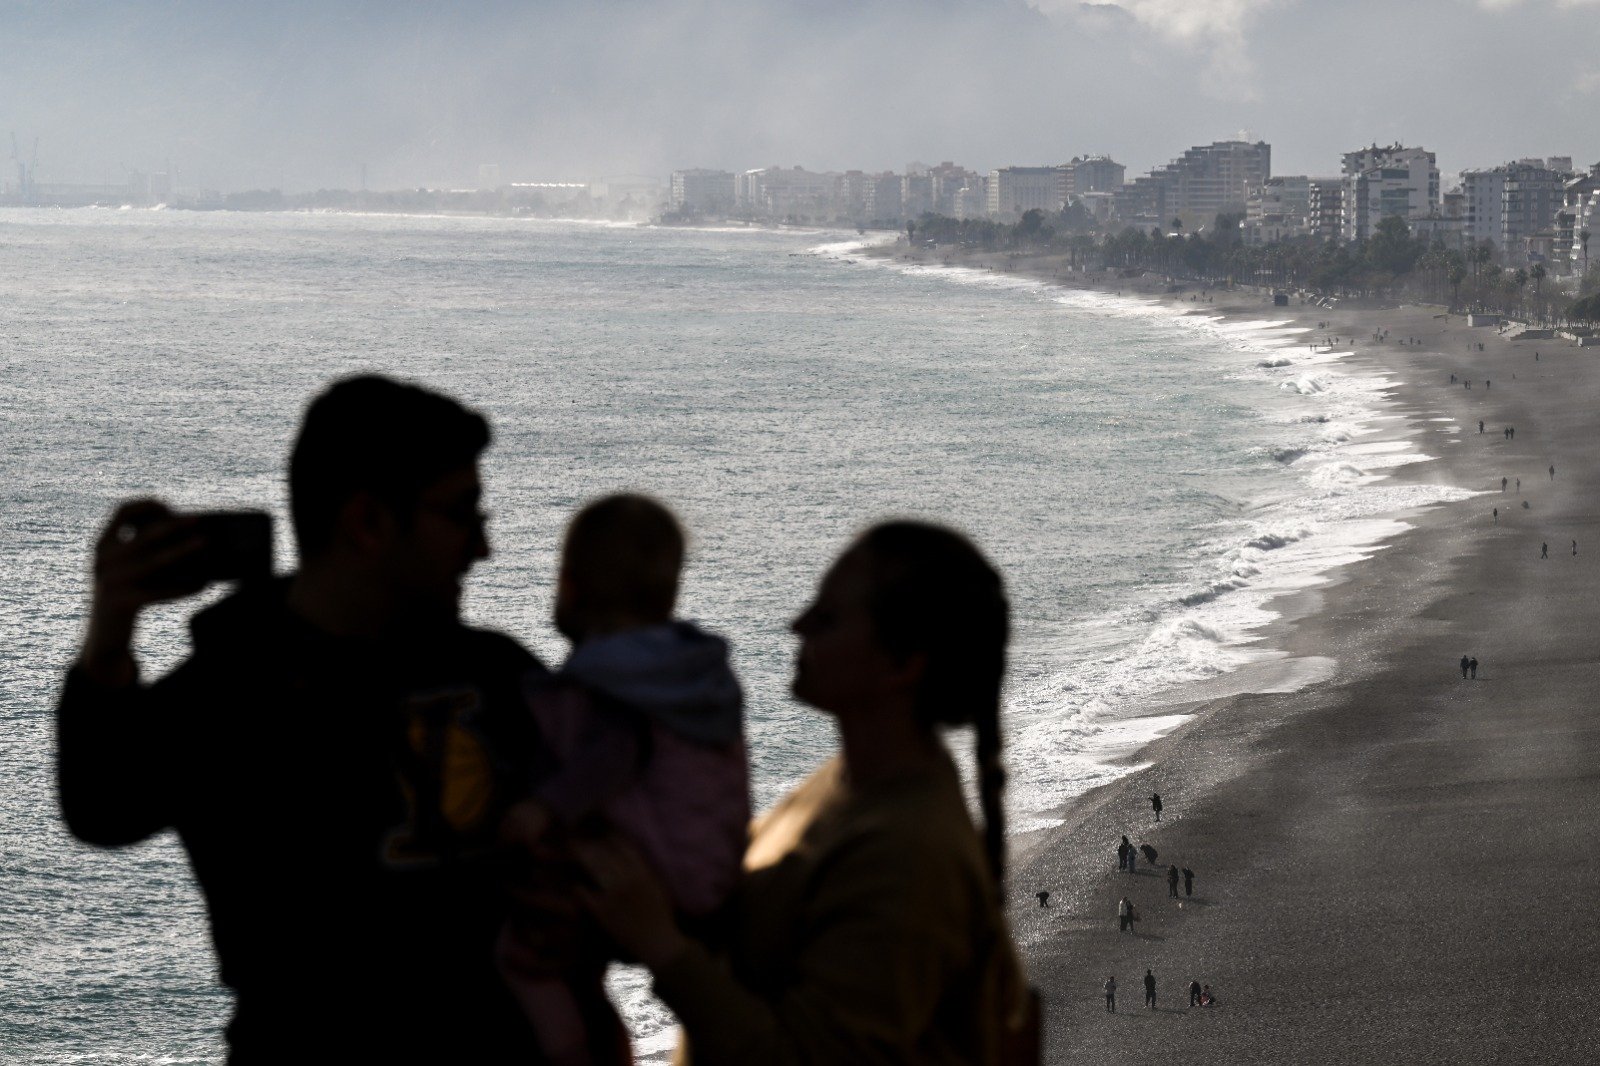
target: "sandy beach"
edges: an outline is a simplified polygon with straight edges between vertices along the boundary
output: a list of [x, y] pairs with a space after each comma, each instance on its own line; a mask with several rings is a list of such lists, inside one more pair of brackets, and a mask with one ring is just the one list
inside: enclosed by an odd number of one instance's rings
[[[1327, 676], [1294, 692], [1244, 694], [1190, 690], [1152, 713], [1193, 712], [1190, 723], [1132, 757], [1141, 769], [1072, 803], [1060, 828], [1023, 843], [1013, 871], [1012, 919], [1047, 1007], [1047, 1060], [1053, 1063], [1180, 1063], [1521, 1062], [1590, 1052], [1597, 1026], [1589, 1000], [1600, 974], [1596, 787], [1600, 782], [1599, 671], [1592, 628], [1600, 597], [1596, 451], [1600, 365], [1567, 341], [1510, 340], [1435, 307], [1272, 307], [1257, 290], [1215, 294], [1205, 313], [1294, 321], [1356, 342], [1346, 362], [1389, 375], [1398, 412], [1435, 461], [1400, 467], [1393, 476], [1481, 490], [1485, 495], [1405, 515], [1411, 527], [1371, 559], [1336, 571], [1332, 585], [1291, 597], [1262, 642], [1290, 653], [1279, 674], [1302, 662]], [[1118, 872], [1115, 849], [1121, 834], [1159, 849], [1159, 865]], [[974, 263], [1059, 280], [1060, 261], [996, 257]], [[1165, 284], [1072, 274], [1067, 284], [1159, 293]], [[1194, 897], [1168, 899], [1167, 863], [1196, 871]], [[1124, 894], [1142, 913], [1134, 935], [1118, 933], [1115, 913]], [[1189, 1009], [1189, 981], [1211, 984], [1217, 1006]], [[1118, 1013], [1106, 1014], [1101, 988], [1107, 974], [1119, 981]], [[1148, 968], [1158, 980], [1157, 1010], [1144, 1008], [1142, 978]], [[1463, 654], [1480, 660], [1476, 681], [1461, 677]], [[1159, 824], [1148, 801], [1154, 790], [1165, 800]], [[1459, 435], [1440, 432], [1441, 418], [1460, 423]], [[1032, 893], [1052, 892], [1043, 910]]]

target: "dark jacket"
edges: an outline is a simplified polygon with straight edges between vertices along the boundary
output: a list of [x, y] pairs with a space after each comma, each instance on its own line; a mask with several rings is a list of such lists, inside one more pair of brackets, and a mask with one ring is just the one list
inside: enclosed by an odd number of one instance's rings
[[221, 980], [237, 992], [236, 1012], [227, 1032], [234, 1064], [300, 1061], [313, 1052], [326, 1061], [459, 1062], [538, 1061], [534, 1037], [494, 971], [491, 948], [507, 911], [493, 834], [502, 810], [529, 778], [535, 741], [516, 683], [538, 661], [508, 637], [452, 624], [400, 644], [329, 638], [288, 611], [283, 583], [238, 593], [195, 616], [192, 656], [154, 685], [107, 691], [76, 672], [69, 674], [58, 709], [58, 769], [61, 809], [72, 832], [86, 842], [113, 848], [176, 829], [208, 902]]

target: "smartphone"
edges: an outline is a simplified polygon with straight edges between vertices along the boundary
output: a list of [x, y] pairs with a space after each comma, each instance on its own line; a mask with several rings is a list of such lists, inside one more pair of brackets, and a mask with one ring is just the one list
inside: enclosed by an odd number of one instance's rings
[[183, 570], [197, 581], [252, 581], [270, 578], [272, 574], [273, 529], [271, 515], [264, 511], [240, 510], [205, 512], [194, 515], [196, 530], [204, 542], [204, 546], [193, 559], [183, 561]]

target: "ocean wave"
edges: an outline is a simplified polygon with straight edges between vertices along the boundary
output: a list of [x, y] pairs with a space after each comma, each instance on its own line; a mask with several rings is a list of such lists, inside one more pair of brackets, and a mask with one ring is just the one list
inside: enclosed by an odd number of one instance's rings
[[1326, 382], [1321, 379], [1306, 377], [1301, 377], [1288, 381], [1282, 382], [1278, 387], [1283, 390], [1303, 395], [1315, 395], [1325, 392], [1327, 388]]
[[1308, 454], [1308, 449], [1301, 447], [1278, 447], [1270, 450], [1270, 456], [1275, 461], [1286, 465], [1291, 464]]
[[1281, 368], [1293, 365], [1293, 361], [1285, 357], [1262, 360], [1257, 363], [1257, 366], [1268, 369]]
[[1290, 533], [1263, 532], [1245, 542], [1245, 547], [1263, 551], [1270, 551], [1279, 549], [1300, 541], [1306, 535], [1306, 531], [1301, 530]]

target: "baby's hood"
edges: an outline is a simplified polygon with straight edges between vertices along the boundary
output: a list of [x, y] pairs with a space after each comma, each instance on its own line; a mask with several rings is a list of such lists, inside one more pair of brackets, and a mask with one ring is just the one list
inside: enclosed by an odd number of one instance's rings
[[732, 743], [742, 737], [742, 691], [729, 663], [727, 641], [686, 621], [675, 621], [596, 638], [576, 647], [562, 669], [562, 674], [590, 689], [636, 710], [687, 739], [708, 744]]

